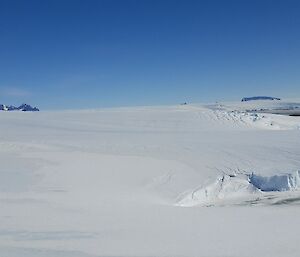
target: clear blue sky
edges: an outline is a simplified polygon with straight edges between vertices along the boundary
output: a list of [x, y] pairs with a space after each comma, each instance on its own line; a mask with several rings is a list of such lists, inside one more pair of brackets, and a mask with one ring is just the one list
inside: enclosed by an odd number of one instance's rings
[[181, 1], [111, 0], [107, 1], [45, 0], [30, 1], [0, 0], [0, 103], [11, 104], [30, 103], [44, 109], [84, 108], [137, 105], [175, 104], [182, 102], [205, 102], [219, 100], [237, 100], [244, 96], [261, 95], [269, 95], [283, 97], [300, 97], [300, 1], [269, 1], [265, 0]]

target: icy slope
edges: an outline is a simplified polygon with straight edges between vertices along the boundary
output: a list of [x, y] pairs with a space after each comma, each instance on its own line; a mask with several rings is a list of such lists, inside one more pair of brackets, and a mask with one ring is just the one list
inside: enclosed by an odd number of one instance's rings
[[[237, 108], [242, 103], [230, 103], [223, 106], [192, 105], [161, 107], [149, 107], [72, 111], [24, 113], [18, 112], [0, 112], [0, 202], [1, 206], [0, 223], [0, 253], [6, 257], [33, 256], [45, 257], [60, 256], [92, 257], [99, 256], [234, 256], [297, 256], [300, 250], [298, 242], [300, 223], [298, 218], [300, 214], [297, 171], [300, 167], [300, 118], [263, 113], [249, 113]], [[271, 185], [280, 185], [279, 191], [268, 191]], [[182, 208], [188, 205], [193, 208]]]

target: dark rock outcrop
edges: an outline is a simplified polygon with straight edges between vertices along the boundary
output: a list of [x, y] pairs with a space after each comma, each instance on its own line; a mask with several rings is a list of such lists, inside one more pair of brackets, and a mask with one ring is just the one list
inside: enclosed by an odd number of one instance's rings
[[23, 104], [18, 107], [12, 106], [13, 105], [7, 106], [3, 104], [0, 104], [0, 111], [28, 111], [33, 112], [38, 111], [40, 110], [36, 107], [32, 107], [32, 106], [27, 104]]
[[242, 100], [242, 102], [256, 100], [281, 100], [280, 98], [265, 96], [256, 96], [252, 97], [246, 97], [242, 98], [241, 102]]

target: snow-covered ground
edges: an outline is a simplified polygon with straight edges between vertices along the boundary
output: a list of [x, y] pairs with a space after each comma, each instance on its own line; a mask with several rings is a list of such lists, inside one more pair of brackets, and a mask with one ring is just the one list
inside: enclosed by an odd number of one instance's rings
[[[208, 105], [191, 105], [160, 107], [146, 107], [29, 113], [13, 112], [0, 112], [0, 257], [71, 257], [122, 256], [188, 257], [295, 256], [299, 256], [300, 206], [300, 118], [264, 113], [249, 112], [249, 103], [219, 103]], [[255, 102], [257, 109], [264, 109], [270, 102]], [[272, 105], [286, 105], [295, 103], [272, 101]]]

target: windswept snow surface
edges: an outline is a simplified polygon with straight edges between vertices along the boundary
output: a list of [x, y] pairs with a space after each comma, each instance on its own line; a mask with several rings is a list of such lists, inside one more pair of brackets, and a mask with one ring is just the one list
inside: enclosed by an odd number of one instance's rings
[[[294, 117], [247, 111], [249, 103], [220, 103], [208, 105], [192, 105], [161, 107], [145, 107], [91, 110], [25, 113], [21, 112], [0, 112], [0, 220], [0, 257], [56, 257], [137, 256], [173, 257], [230, 256], [235, 257], [252, 256], [299, 256], [300, 204], [299, 184], [300, 156], [300, 117]], [[292, 102], [271, 101], [267, 104], [287, 105]], [[261, 107], [267, 109], [264, 103], [257, 103]]]

